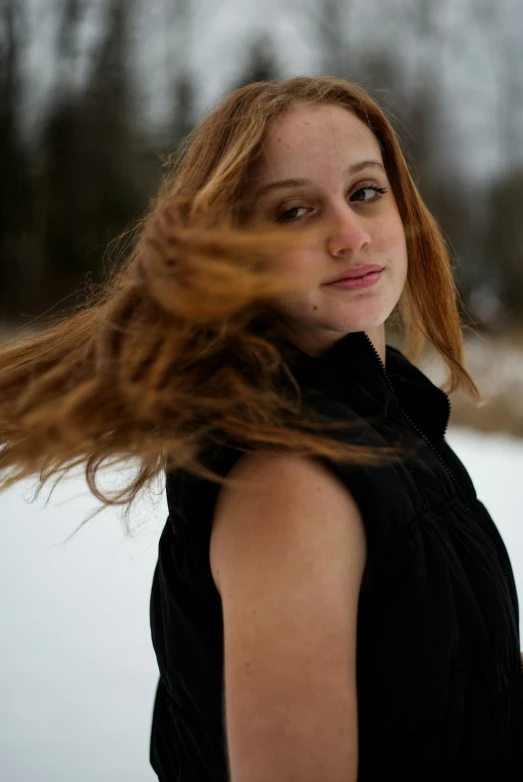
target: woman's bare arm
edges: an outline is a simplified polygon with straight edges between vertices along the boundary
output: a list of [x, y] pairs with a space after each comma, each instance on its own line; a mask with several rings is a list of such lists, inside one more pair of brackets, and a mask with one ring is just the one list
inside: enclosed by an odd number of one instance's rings
[[222, 487], [216, 504], [210, 550], [211, 569], [223, 603], [225, 663], [225, 712], [231, 782], [319, 782], [353, 782], [357, 779], [358, 749], [356, 678], [356, 637], [358, 598], [366, 556], [366, 540], [360, 512], [348, 490], [319, 462], [291, 455], [261, 454], [243, 456], [230, 474], [237, 478], [267, 481], [264, 489]]

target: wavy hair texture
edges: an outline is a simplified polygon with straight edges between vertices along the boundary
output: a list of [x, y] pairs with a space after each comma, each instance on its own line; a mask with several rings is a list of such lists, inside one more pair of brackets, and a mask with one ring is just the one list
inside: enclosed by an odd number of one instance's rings
[[[238, 483], [209, 471], [202, 457], [209, 444], [244, 443], [250, 448], [288, 450], [308, 456], [325, 456], [348, 463], [378, 464], [389, 460], [386, 453], [325, 435], [340, 422], [318, 421], [302, 402], [300, 390], [286, 362], [270, 307], [275, 295], [310, 284], [311, 279], [293, 280], [272, 266], [278, 254], [311, 237], [311, 229], [278, 226], [268, 231], [246, 223], [247, 185], [272, 123], [293, 105], [342, 105], [368, 126], [378, 140], [405, 230], [408, 254], [408, 277], [399, 305], [405, 335], [403, 353], [415, 363], [428, 339], [450, 370], [445, 391], [460, 389], [478, 402], [482, 397], [463, 364], [462, 329], [457, 307], [458, 294], [444, 237], [419, 195], [390, 120], [368, 93], [356, 84], [337, 77], [319, 76], [249, 84], [230, 93], [194, 127], [177, 155], [168, 160], [159, 192], [133, 231], [125, 258], [110, 269], [103, 284], [79, 307], [39, 333], [17, 335], [0, 348], [0, 490], [26, 477], [38, 475], [40, 487], [52, 476], [59, 480], [74, 467], [83, 466], [89, 489], [104, 505], [79, 526], [108, 505], [127, 505], [126, 517], [137, 494], [166, 471], [181, 469], [220, 483]], [[96, 479], [99, 468], [135, 462], [138, 470], [129, 484], [111, 495], [99, 489]]]

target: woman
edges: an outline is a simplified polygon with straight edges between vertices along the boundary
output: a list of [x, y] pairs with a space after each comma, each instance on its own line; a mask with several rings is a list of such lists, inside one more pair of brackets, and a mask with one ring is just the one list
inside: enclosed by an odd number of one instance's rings
[[[102, 501], [130, 504], [139, 490], [165, 471], [169, 516], [161, 537], [151, 597], [152, 636], [160, 671], [151, 732], [150, 761], [160, 781], [353, 780], [449, 778], [520, 779], [523, 771], [523, 674], [519, 650], [518, 603], [511, 566], [503, 541], [463, 466], [444, 438], [451, 411], [448, 397], [414, 365], [427, 338], [449, 367], [450, 387], [480, 397], [463, 364], [462, 334], [450, 261], [440, 230], [422, 202], [389, 121], [369, 95], [355, 84], [333, 77], [299, 77], [279, 83], [253, 83], [233, 92], [198, 124], [142, 224], [133, 251], [86, 307], [42, 334], [3, 348], [0, 378], [3, 486], [40, 471], [41, 481], [83, 462], [91, 489]], [[95, 485], [96, 470], [104, 460], [138, 459], [139, 472], [130, 486], [115, 497], [105, 497]], [[385, 344], [385, 322], [398, 312], [407, 335], [404, 352]]]

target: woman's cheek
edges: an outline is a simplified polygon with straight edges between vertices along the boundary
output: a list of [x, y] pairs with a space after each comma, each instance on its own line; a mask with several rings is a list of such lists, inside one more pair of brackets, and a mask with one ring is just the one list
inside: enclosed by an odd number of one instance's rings
[[390, 251], [396, 249], [406, 249], [406, 239], [403, 224], [398, 214], [393, 214], [386, 218], [377, 226], [373, 235], [374, 241], [384, 252]]

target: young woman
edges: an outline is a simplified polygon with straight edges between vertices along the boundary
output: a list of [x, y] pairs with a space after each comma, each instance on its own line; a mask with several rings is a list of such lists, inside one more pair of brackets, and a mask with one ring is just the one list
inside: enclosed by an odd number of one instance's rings
[[[441, 233], [419, 196], [390, 123], [370, 96], [356, 85], [336, 77], [297, 78], [279, 83], [254, 83], [234, 91], [197, 125], [138, 230], [133, 251], [86, 307], [42, 333], [5, 346], [0, 357], [0, 464], [4, 486], [39, 472], [41, 481], [83, 463], [91, 490], [105, 502], [130, 504], [141, 488], [165, 473], [169, 515], [161, 537], [151, 597], [152, 636], [160, 671], [151, 732], [150, 761], [161, 782], [226, 782], [411, 779], [522, 779], [523, 770], [523, 688], [517, 596], [508, 553], [465, 468], [444, 439], [450, 416], [449, 398], [414, 365], [427, 339], [449, 368], [450, 386], [480, 397], [463, 364], [463, 343], [451, 265]], [[137, 460], [137, 478], [117, 496], [104, 496], [95, 484], [99, 465]], [[398, 315], [406, 334], [404, 351], [386, 344], [385, 323]]]

